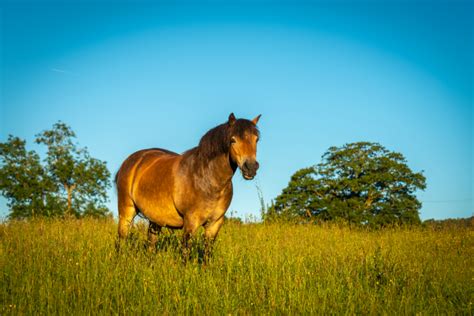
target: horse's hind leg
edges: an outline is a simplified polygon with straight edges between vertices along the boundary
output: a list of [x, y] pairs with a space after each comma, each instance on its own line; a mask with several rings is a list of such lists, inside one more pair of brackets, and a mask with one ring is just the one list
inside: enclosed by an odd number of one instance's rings
[[137, 211], [131, 199], [124, 199], [119, 196], [119, 215], [118, 232], [117, 249], [119, 249], [121, 241], [125, 239], [128, 236], [132, 222], [137, 213]]
[[152, 251], [153, 250], [155, 249], [157, 241], [158, 241], [158, 234], [159, 234], [161, 230], [161, 226], [155, 223], [150, 221], [149, 223], [148, 232], [148, 250]]
[[119, 211], [119, 223], [118, 232], [119, 238], [124, 239], [128, 236], [132, 222], [137, 213], [134, 205], [130, 206], [128, 206], [122, 207]]

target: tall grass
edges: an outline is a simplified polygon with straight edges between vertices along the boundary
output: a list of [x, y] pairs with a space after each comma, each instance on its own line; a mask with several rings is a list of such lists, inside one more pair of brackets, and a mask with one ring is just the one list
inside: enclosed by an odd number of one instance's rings
[[186, 265], [181, 264], [178, 236], [165, 232], [156, 253], [144, 250], [145, 227], [139, 224], [130, 243], [118, 254], [115, 249], [116, 225], [113, 221], [90, 220], [37, 220], [29, 222], [8, 222], [0, 225], [0, 265], [1, 269], [0, 314], [186, 314], [427, 314], [458, 314], [473, 315], [474, 271], [474, 239], [472, 228], [440, 230], [420, 229], [394, 229], [375, 231], [356, 230], [345, 227], [332, 227], [277, 225], [224, 225], [217, 242], [212, 262], [206, 268], [199, 263], [197, 251], [193, 254], [194, 260]]

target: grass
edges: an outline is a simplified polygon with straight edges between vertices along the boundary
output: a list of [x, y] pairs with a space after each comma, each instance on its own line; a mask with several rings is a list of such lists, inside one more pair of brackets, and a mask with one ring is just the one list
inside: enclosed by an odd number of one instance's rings
[[339, 227], [276, 225], [246, 225], [226, 224], [221, 231], [211, 263], [205, 268], [198, 261], [197, 249], [193, 255], [194, 260], [185, 266], [180, 262], [179, 237], [167, 232], [162, 236], [157, 253], [145, 251], [142, 246], [145, 239], [145, 225], [138, 225], [129, 245], [118, 255], [115, 250], [116, 223], [110, 220], [38, 220], [27, 222], [8, 222], [0, 225], [0, 265], [1, 269], [0, 314], [133, 314], [396, 314], [458, 314], [473, 315], [474, 271], [474, 237], [472, 227], [435, 230], [426, 228], [368, 231]]

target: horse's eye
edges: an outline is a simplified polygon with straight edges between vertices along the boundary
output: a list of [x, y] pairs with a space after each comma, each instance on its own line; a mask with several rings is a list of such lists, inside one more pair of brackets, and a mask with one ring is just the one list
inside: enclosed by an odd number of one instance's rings
[[235, 137], [232, 137], [231, 140], [231, 144], [236, 143], [236, 141]]

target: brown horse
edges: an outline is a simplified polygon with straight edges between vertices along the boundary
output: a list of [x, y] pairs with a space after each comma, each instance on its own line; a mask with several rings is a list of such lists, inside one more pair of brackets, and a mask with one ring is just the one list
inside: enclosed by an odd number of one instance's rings
[[156, 148], [137, 151], [128, 157], [121, 166], [115, 178], [118, 195], [119, 225], [118, 229], [119, 241], [127, 236], [134, 217], [141, 212], [149, 221], [148, 238], [150, 247], [154, 247], [157, 241], [157, 236], [162, 227], [183, 228], [183, 261], [189, 259], [190, 239], [201, 225], [205, 227], [205, 251], [204, 260], [207, 261], [212, 245], [224, 221], [224, 215], [230, 204], [233, 195], [232, 178], [237, 168], [241, 169], [243, 177], [248, 180], [253, 179], [259, 166], [256, 160], [256, 152], [259, 133], [257, 125], [260, 115], [252, 120], [236, 119], [232, 112], [227, 122], [208, 131], [201, 139], [198, 146], [180, 155], [170, 151]]

